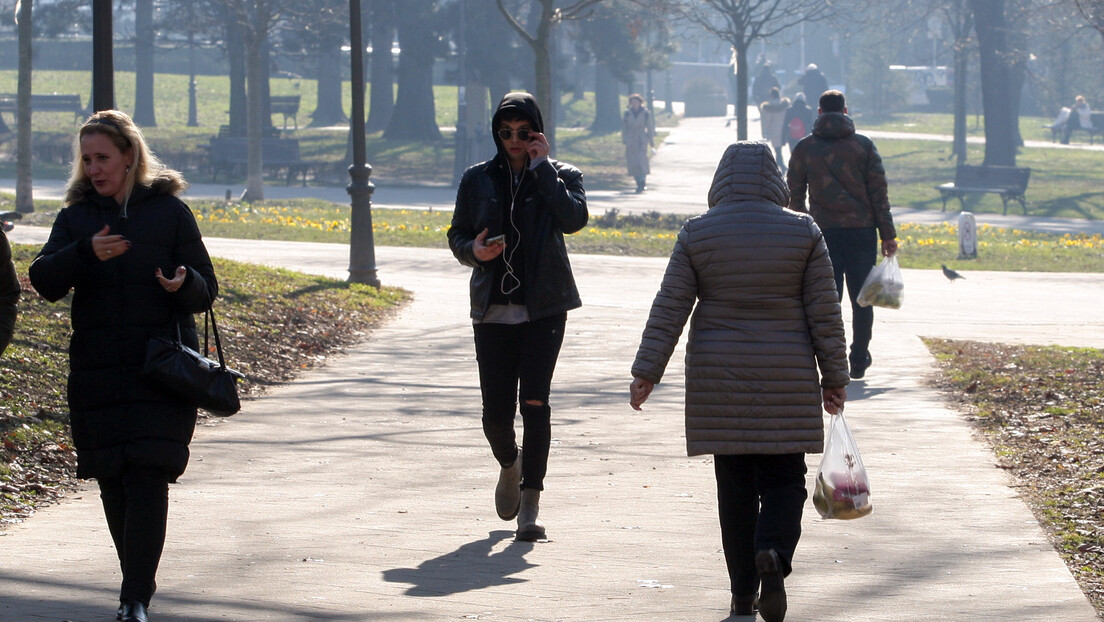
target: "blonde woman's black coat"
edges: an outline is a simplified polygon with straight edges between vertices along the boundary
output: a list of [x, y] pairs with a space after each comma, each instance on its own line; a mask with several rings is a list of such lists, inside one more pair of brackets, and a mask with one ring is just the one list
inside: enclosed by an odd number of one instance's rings
[[[183, 472], [188, 462], [188, 448], [196, 421], [196, 409], [175, 400], [139, 376], [149, 338], [153, 335], [167, 336], [175, 332], [174, 324], [178, 321], [185, 344], [198, 345], [193, 314], [206, 310], [217, 295], [218, 284], [196, 222], [188, 207], [168, 190], [167, 184], [155, 182], [153, 188], [135, 187], [124, 214], [118, 202], [89, 190], [84, 201], [65, 207], [56, 218], [49, 239], [30, 267], [31, 284], [48, 300], [57, 301], [72, 291], [68, 393], [73, 439], [78, 453], [78, 476], [84, 478], [116, 477], [129, 464], [166, 470], [173, 481]], [[133, 244], [126, 254], [101, 262], [93, 253], [91, 238], [106, 225]], [[174, 293], [167, 292], [154, 277], [158, 268], [169, 278], [179, 265], [188, 268], [184, 285]]]

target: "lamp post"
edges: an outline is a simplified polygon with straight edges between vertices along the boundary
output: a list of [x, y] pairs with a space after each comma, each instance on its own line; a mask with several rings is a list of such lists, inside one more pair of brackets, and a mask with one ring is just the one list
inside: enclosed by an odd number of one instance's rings
[[350, 120], [350, 130], [353, 149], [353, 164], [349, 167], [350, 181], [347, 191], [351, 198], [350, 251], [349, 281], [368, 285], [378, 288], [380, 284], [376, 272], [371, 212], [371, 196], [375, 188], [369, 180], [371, 168], [366, 162], [366, 147], [364, 94], [365, 88], [363, 58], [365, 47], [362, 40], [361, 0], [350, 0], [349, 7], [352, 101]]
[[93, 0], [93, 91], [91, 107], [94, 112], [105, 110], [114, 109], [113, 60], [112, 0]]

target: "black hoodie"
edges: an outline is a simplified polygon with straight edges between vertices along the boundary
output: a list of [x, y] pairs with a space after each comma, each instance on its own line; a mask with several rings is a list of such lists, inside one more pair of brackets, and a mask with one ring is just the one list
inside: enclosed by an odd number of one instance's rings
[[[544, 132], [543, 118], [535, 99], [529, 93], [509, 93], [502, 99], [493, 117], [491, 126], [498, 154], [490, 160], [470, 167], [464, 174], [458, 189], [455, 209], [448, 235], [451, 250], [460, 262], [473, 268], [470, 291], [472, 319], [481, 320], [491, 304], [524, 303], [531, 320], [552, 316], [582, 305], [571, 271], [563, 236], [581, 230], [588, 221], [586, 198], [580, 169], [549, 158], [533, 163], [523, 171], [515, 187], [504, 147], [496, 133], [505, 117], [519, 116], [527, 119], [535, 131]], [[473, 242], [483, 229], [489, 229], [487, 238], [505, 233], [507, 247], [499, 257], [485, 263], [474, 257]], [[507, 270], [507, 258], [522, 286], [507, 294], [502, 287], [502, 279]]]

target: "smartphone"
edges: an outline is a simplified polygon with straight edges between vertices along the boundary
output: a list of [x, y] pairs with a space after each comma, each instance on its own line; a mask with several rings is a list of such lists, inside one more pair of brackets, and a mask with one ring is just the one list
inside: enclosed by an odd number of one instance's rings
[[500, 235], [485, 239], [484, 246], [494, 246], [504, 244], [505, 238], [505, 234]]

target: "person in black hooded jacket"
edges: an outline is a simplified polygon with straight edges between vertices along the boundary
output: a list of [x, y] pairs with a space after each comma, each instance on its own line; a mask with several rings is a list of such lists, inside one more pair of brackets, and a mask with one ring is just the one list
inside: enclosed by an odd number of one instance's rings
[[[501, 100], [491, 122], [498, 153], [494, 158], [466, 169], [460, 183], [448, 238], [453, 255], [463, 264], [471, 267], [470, 298], [482, 398], [483, 431], [501, 468], [495, 494], [496, 511], [502, 520], [518, 519], [517, 540], [531, 541], [547, 537], [537, 513], [546, 470], [551, 436], [549, 395], [551, 380], [563, 338], [567, 311], [582, 306], [562, 236], [582, 230], [589, 218], [580, 169], [550, 158], [541, 112], [534, 97], [527, 93], [509, 93]], [[519, 401], [524, 433], [521, 451], [517, 444], [513, 425]]]
[[12, 338], [17, 315], [18, 303], [21, 293], [21, 286], [13, 263], [10, 245], [5, 234], [0, 231], [0, 356], [5, 351]]
[[80, 127], [64, 207], [55, 219], [49, 238], [29, 269], [32, 285], [45, 298], [54, 302], [73, 292], [71, 307], [70, 369], [67, 392], [73, 440], [78, 453], [77, 477], [97, 479], [108, 526], [119, 556], [123, 575], [117, 619], [144, 622], [155, 587], [155, 576], [165, 539], [169, 485], [185, 471], [196, 420], [196, 409], [167, 394], [139, 376], [150, 336], [175, 336], [178, 325], [183, 343], [199, 349], [193, 314], [209, 309], [218, 292], [218, 284], [195, 219], [187, 206], [178, 197], [188, 186], [180, 174], [165, 167], [150, 151], [136, 124], [123, 112], [101, 110]]

